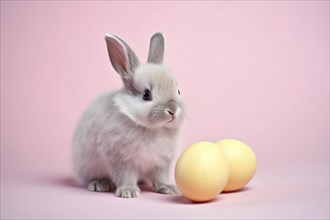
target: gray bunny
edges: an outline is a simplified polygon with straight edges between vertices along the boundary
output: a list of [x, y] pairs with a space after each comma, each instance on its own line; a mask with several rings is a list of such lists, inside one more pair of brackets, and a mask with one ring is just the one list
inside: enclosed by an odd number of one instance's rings
[[138, 183], [143, 181], [152, 185], [156, 192], [167, 194], [178, 194], [178, 189], [168, 183], [170, 166], [177, 147], [179, 134], [185, 113], [185, 109], [180, 97], [176, 81], [169, 69], [162, 64], [164, 53], [164, 36], [160, 33], [155, 33], [151, 39], [147, 64], [141, 64], [132, 49], [122, 40], [116, 36], [109, 34], [105, 35], [108, 52], [112, 66], [121, 77], [124, 88], [104, 94], [95, 100], [86, 110], [78, 124], [73, 137], [72, 154], [73, 167], [78, 181], [92, 191], [103, 192], [114, 191], [116, 196], [126, 198], [138, 197], [140, 193]]

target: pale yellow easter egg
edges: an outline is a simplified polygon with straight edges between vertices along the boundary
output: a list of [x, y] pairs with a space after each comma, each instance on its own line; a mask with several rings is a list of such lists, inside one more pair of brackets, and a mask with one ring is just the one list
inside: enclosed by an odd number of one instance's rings
[[175, 169], [175, 181], [182, 195], [191, 200], [197, 202], [203, 202], [211, 200], [217, 196], [224, 188], [227, 182], [229, 174], [229, 167], [222, 149], [213, 143], [207, 142], [198, 142], [186, 149], [181, 155], [177, 161]]
[[256, 171], [256, 167], [257, 165], [255, 153], [253, 151], [248, 145], [238, 140], [232, 139], [225, 139], [217, 142], [216, 143], [224, 152], [229, 165], [229, 176], [228, 181], [223, 191], [227, 192], [230, 191], [235, 191], [240, 189], [244, 187], [253, 177]]

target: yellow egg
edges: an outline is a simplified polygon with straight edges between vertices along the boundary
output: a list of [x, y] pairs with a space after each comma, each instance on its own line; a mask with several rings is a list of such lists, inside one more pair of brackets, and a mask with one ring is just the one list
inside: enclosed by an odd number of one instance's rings
[[208, 201], [216, 197], [224, 188], [227, 182], [229, 174], [229, 167], [223, 152], [218, 146], [213, 143], [207, 142], [200, 142], [192, 145], [183, 152], [176, 163], [175, 172], [175, 181], [182, 195], [191, 200], [197, 202], [203, 202]]
[[240, 141], [232, 139], [224, 139], [226, 140], [221, 140], [216, 143], [224, 152], [226, 157], [229, 164], [229, 178], [227, 183], [223, 191], [233, 191], [238, 190], [244, 187], [253, 177], [256, 171], [256, 157], [254, 153], [250, 147], [244, 143]]

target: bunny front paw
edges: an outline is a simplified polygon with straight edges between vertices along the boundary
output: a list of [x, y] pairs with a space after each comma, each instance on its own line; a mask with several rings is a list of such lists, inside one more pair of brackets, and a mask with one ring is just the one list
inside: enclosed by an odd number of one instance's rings
[[164, 184], [161, 185], [156, 188], [156, 190], [157, 192], [162, 194], [171, 195], [175, 195], [179, 194], [179, 192], [176, 186], [172, 185]]
[[139, 197], [140, 191], [140, 189], [139, 188], [135, 186], [130, 186], [132, 187], [125, 187], [119, 188], [117, 189], [115, 194], [117, 197], [126, 198], [135, 198]]

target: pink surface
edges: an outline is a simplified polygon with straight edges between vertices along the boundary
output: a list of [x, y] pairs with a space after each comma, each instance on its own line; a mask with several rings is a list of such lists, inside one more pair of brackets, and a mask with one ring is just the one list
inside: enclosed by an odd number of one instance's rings
[[[306, 218], [329, 218], [329, 1], [288, 1], [272, 2], [268, 1], [200, 2], [47, 2], [1, 1], [1, 218], [160, 218]], [[90, 192], [78, 186], [73, 179], [70, 164], [70, 143], [74, 127], [87, 104], [101, 93], [121, 86], [120, 78], [111, 67], [107, 54], [104, 38], [106, 32], [114, 33], [124, 39], [136, 52], [142, 60], [146, 60], [149, 41], [152, 33], [162, 31], [166, 38], [165, 62], [177, 77], [182, 95], [187, 104], [189, 117], [184, 126], [182, 145], [177, 154], [196, 141], [215, 141], [225, 138], [236, 138], [248, 143], [257, 155], [258, 167], [256, 175], [244, 191], [222, 194], [210, 203], [193, 204], [179, 196], [164, 196], [144, 190], [139, 199], [118, 199], [112, 194]]]

